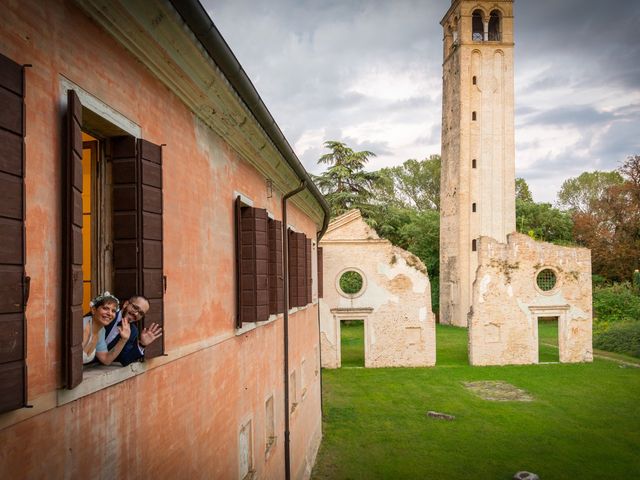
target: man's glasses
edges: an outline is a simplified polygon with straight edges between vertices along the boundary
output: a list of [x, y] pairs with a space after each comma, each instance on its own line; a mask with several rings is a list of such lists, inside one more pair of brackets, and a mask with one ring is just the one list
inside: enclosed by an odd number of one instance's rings
[[133, 303], [130, 303], [129, 306], [136, 315], [136, 316], [140, 318], [144, 318], [145, 314], [145, 313], [142, 308]]

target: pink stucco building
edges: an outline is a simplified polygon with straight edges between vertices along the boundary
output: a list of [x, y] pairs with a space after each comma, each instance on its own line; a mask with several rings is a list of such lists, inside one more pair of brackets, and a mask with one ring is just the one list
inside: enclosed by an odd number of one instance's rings
[[[0, 478], [308, 478], [321, 438], [321, 417], [316, 244], [328, 221], [328, 208], [227, 45], [198, 1], [4, 1], [0, 24], [0, 320]], [[107, 289], [124, 298], [137, 292], [146, 295], [152, 305], [144, 322], [163, 324], [164, 336], [146, 349], [144, 361], [126, 366], [82, 366], [82, 315], [91, 296]]]

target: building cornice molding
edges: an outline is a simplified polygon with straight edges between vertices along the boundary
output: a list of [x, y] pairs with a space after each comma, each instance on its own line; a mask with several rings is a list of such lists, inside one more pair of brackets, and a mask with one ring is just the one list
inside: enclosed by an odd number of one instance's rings
[[[183, 102], [198, 118], [228, 143], [238, 154], [261, 174], [272, 180], [274, 187], [281, 192], [285, 193], [299, 186], [301, 180], [287, 163], [245, 104], [170, 3], [165, 0], [154, 2], [139, 0], [76, 0], [77, 4], [96, 22], [128, 50]], [[323, 220], [323, 211], [315, 198], [307, 190], [292, 198], [292, 202], [320, 226]]]

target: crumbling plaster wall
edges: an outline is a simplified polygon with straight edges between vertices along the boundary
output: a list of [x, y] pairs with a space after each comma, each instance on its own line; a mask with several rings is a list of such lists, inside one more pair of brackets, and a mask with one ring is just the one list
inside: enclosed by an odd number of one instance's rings
[[[581, 362], [592, 361], [592, 310], [591, 257], [589, 249], [564, 247], [534, 240], [525, 235], [512, 233], [505, 244], [488, 237], [481, 237], [478, 245], [479, 263], [473, 287], [473, 298], [472, 309], [469, 314], [469, 357], [471, 365], [538, 364], [538, 317], [558, 316], [558, 339], [561, 362]], [[557, 281], [555, 288], [545, 293], [536, 284], [537, 273], [546, 268], [550, 268], [556, 273]]]
[[[323, 249], [324, 285], [324, 298], [320, 300], [322, 366], [329, 368], [340, 368], [340, 321], [349, 319], [356, 320], [363, 319], [365, 324], [365, 367], [431, 366], [435, 364], [435, 320], [431, 307], [430, 284], [425, 266], [417, 257], [381, 239], [362, 219], [359, 211], [353, 210], [333, 220], [320, 245]], [[347, 295], [339, 289], [339, 277], [347, 270], [354, 270], [360, 273], [365, 281], [360, 293]]]

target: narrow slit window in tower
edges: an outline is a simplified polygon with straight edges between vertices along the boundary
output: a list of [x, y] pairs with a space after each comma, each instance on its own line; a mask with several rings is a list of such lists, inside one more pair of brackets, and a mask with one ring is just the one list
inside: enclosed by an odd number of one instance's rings
[[475, 111], [473, 112], [472, 113], [472, 121], [476, 121], [477, 119], [477, 115]]
[[475, 214], [476, 210], [476, 203], [474, 203], [476, 202], [472, 203], [472, 212], [474, 212]]
[[477, 251], [477, 243], [476, 239], [473, 239], [472, 242], [472, 251]]
[[474, 76], [473, 75], [472, 80], [473, 85], [477, 85], [477, 78], [478, 77]]
[[477, 163], [476, 159], [472, 159], [472, 168], [475, 169], [477, 168]]

